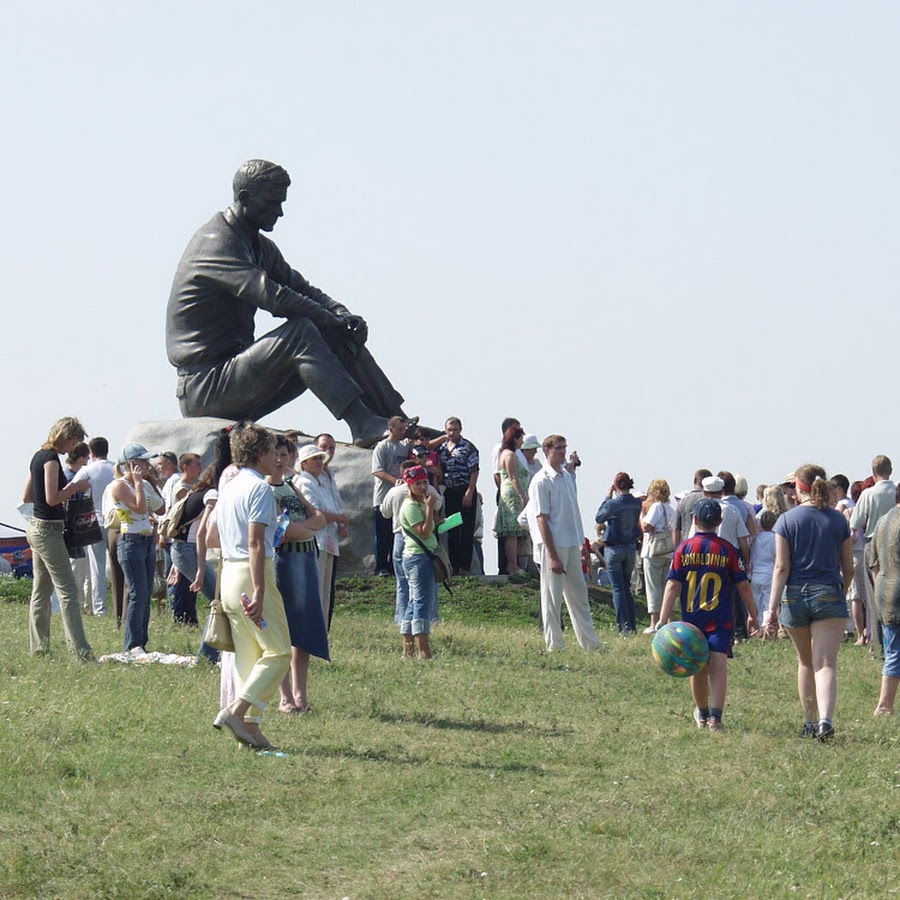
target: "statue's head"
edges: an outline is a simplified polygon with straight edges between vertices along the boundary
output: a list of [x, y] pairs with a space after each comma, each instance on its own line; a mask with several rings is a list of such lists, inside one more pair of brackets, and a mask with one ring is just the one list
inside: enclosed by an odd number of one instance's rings
[[265, 160], [255, 159], [244, 163], [235, 174], [233, 181], [234, 204], [238, 214], [252, 226], [264, 231], [272, 231], [278, 219], [282, 214], [282, 205], [286, 199], [290, 178], [285, 169], [278, 165]]
[[273, 185], [287, 189], [291, 182], [288, 172], [282, 167], [269, 161], [258, 159], [252, 159], [242, 164], [235, 174], [233, 181], [233, 188], [234, 200], [239, 200], [241, 191], [254, 189], [262, 185]]

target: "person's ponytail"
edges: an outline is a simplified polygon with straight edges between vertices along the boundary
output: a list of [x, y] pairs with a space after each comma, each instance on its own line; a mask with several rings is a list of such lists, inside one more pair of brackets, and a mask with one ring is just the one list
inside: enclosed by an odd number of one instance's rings
[[818, 509], [822, 510], [828, 508], [830, 504], [830, 489], [829, 482], [821, 477], [816, 478], [811, 486], [810, 496], [813, 503]]
[[797, 490], [808, 495], [815, 506], [819, 509], [824, 510], [830, 506], [830, 488], [825, 471], [820, 465], [808, 464], [797, 469], [795, 476]]

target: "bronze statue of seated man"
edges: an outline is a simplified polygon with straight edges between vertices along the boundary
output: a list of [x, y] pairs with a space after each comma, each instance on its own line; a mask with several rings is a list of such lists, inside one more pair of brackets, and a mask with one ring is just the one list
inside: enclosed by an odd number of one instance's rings
[[[244, 162], [233, 179], [234, 203], [201, 227], [190, 241], [176, 271], [167, 309], [166, 338], [168, 361], [178, 369], [177, 395], [183, 416], [259, 420], [309, 389], [338, 418], [346, 421], [356, 444], [367, 447], [383, 437], [388, 417], [403, 414], [402, 399], [366, 348], [367, 328], [364, 320], [317, 288], [287, 264], [274, 242], [259, 232], [271, 232], [282, 214], [290, 179], [284, 168], [261, 159]], [[263, 309], [286, 322], [255, 340], [254, 336], [255, 310]]]

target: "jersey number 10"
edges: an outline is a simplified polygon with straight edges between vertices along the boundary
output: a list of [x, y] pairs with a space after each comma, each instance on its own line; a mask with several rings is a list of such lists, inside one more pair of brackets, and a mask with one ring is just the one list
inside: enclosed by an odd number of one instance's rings
[[714, 572], [706, 572], [698, 577], [699, 573], [695, 571], [688, 571], [687, 576], [688, 595], [687, 610], [689, 614], [698, 609], [709, 611], [717, 608], [723, 583], [720, 575]]

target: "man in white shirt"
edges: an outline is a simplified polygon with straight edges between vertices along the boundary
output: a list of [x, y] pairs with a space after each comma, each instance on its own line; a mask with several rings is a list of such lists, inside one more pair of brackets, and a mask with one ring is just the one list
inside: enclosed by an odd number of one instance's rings
[[546, 461], [529, 486], [529, 503], [536, 522], [539, 545], [540, 577], [541, 607], [545, 643], [549, 651], [562, 650], [565, 646], [561, 626], [561, 603], [565, 600], [578, 644], [585, 649], [598, 649], [601, 645], [593, 624], [582, 568], [584, 552], [584, 537], [574, 478], [565, 468], [567, 443], [564, 436], [553, 434], [544, 439], [542, 446]]
[[886, 455], [878, 454], [872, 461], [873, 486], [862, 491], [850, 517], [850, 530], [863, 529], [865, 540], [865, 570], [869, 587], [866, 613], [871, 643], [877, 642], [880, 648], [883, 642], [881, 625], [874, 604], [874, 581], [871, 570], [871, 558], [872, 542], [878, 522], [882, 516], [895, 506], [896, 486], [890, 477], [892, 473], [892, 462]]
[[724, 483], [722, 496], [720, 502], [733, 507], [741, 517], [748, 531], [748, 543], [751, 543], [758, 530], [752, 506], [736, 495], [736, 476], [725, 469], [717, 473]]
[[102, 541], [90, 545], [86, 548], [90, 575], [91, 596], [90, 600], [91, 612], [95, 615], [107, 615], [107, 531], [102, 513], [102, 500], [105, 489], [115, 479], [114, 466], [107, 458], [109, 450], [107, 438], [97, 436], [89, 440], [90, 461], [84, 468], [82, 476], [86, 475], [91, 481], [91, 494], [103, 537]]
[[405, 439], [409, 422], [401, 416], [394, 416], [388, 420], [388, 436], [374, 446], [372, 460], [373, 492], [374, 548], [375, 576], [388, 576], [395, 574], [392, 559], [393, 537], [390, 521], [381, 514], [380, 507], [389, 490], [398, 483], [402, 463], [406, 460], [409, 454], [409, 448]]
[[[739, 512], [730, 504], [722, 502], [724, 485], [724, 480], [715, 474], [702, 479], [703, 497], [719, 500], [722, 508], [722, 521], [717, 530], [717, 535], [732, 544], [741, 557], [746, 570], [750, 569], [749, 548], [749, 531]], [[692, 537], [696, 532], [696, 527], [693, 523], [687, 537]]]
[[178, 459], [174, 452], [167, 451], [157, 455], [155, 466], [158, 477], [158, 484], [167, 509], [172, 505], [175, 486], [181, 479], [181, 474], [178, 469]]
[[875, 529], [880, 518], [895, 505], [896, 484], [890, 479], [892, 472], [892, 461], [885, 455], [877, 455], [872, 462], [873, 486], [863, 490], [851, 515], [850, 524], [851, 529], [863, 528], [866, 541], [871, 541], [874, 536]]

